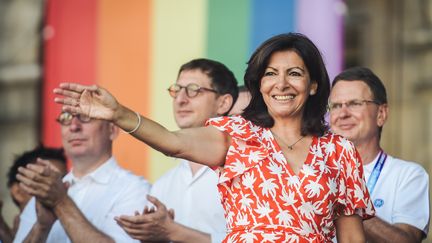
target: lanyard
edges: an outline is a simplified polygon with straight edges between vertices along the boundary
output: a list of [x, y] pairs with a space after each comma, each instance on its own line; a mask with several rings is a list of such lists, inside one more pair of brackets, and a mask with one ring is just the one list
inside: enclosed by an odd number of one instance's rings
[[377, 163], [376, 163], [370, 176], [367, 183], [367, 187], [369, 191], [370, 195], [372, 195], [372, 193], [379, 177], [385, 162], [387, 158], [387, 154], [382, 151], [384, 150], [381, 150], [381, 151], [378, 158]]

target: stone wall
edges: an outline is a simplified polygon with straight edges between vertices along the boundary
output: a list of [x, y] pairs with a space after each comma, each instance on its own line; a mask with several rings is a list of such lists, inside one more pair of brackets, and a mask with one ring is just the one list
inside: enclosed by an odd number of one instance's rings
[[0, 143], [0, 199], [4, 201], [3, 214], [10, 225], [13, 217], [18, 212], [11, 200], [6, 185], [7, 179], [6, 174], [15, 155], [21, 153], [26, 150], [32, 149], [37, 143], [38, 138], [39, 104], [39, 91], [41, 75], [40, 61], [41, 45], [41, 21], [43, 6], [43, 0], [0, 0], [0, 132], [1, 136]]

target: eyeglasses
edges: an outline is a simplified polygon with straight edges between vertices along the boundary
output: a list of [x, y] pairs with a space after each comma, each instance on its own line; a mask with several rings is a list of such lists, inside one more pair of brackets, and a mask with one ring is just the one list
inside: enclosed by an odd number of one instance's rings
[[184, 86], [177, 84], [172, 84], [168, 89], [169, 93], [171, 97], [176, 98], [181, 90], [181, 89], [185, 88], [186, 93], [187, 97], [191, 98], [196, 97], [199, 93], [203, 91], [207, 91], [211, 92], [218, 93], [216, 90], [207, 88], [201, 87], [197, 84], [193, 83], [191, 83], [185, 86]]
[[348, 110], [353, 111], [357, 111], [361, 109], [361, 107], [365, 105], [370, 103], [373, 104], [380, 105], [380, 103], [376, 101], [372, 100], [353, 100], [349, 101], [340, 103], [335, 103], [329, 102], [328, 107], [328, 111], [333, 113], [335, 112], [339, 112], [342, 108], [344, 104]]
[[62, 125], [67, 126], [68, 126], [72, 123], [72, 119], [75, 117], [82, 123], [87, 123], [91, 121], [92, 119], [88, 116], [81, 114], [74, 115], [70, 113], [66, 112], [62, 112], [56, 120], [56, 121]]

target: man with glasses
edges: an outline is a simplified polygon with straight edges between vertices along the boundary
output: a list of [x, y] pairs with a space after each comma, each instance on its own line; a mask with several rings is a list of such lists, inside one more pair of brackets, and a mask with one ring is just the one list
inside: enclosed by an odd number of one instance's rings
[[38, 159], [37, 163], [24, 167], [20, 167], [17, 177], [23, 189], [34, 196], [24, 210], [20, 218], [21, 222], [14, 242], [113, 242], [136, 242], [119, 227], [114, 219], [115, 216], [132, 213], [143, 208], [147, 201], [145, 195], [150, 191], [150, 184], [145, 180], [121, 168], [112, 155], [113, 140], [117, 137], [119, 129], [111, 123], [103, 120], [94, 120], [82, 115], [74, 115], [63, 111], [57, 119], [61, 126], [62, 143], [66, 154], [73, 166], [72, 171], [62, 179], [60, 173], [51, 165], [50, 161]]
[[330, 124], [332, 131], [344, 136], [354, 143], [362, 159], [365, 177], [376, 211], [376, 217], [363, 221], [364, 228], [368, 242], [420, 242], [428, 234], [429, 214], [429, 198], [428, 194], [429, 188], [428, 175], [420, 165], [395, 158], [385, 153], [380, 145], [381, 132], [388, 115], [388, 107], [385, 87], [381, 81], [371, 70], [361, 67], [356, 67], [345, 70], [334, 79], [329, 101]]
[[[221, 242], [226, 233], [226, 225], [223, 210], [217, 190], [217, 175], [211, 168], [189, 161], [181, 160], [179, 165], [166, 173], [153, 186], [149, 200], [156, 207], [155, 211], [145, 209], [144, 214], [131, 216], [122, 216], [117, 219], [120, 225], [134, 238], [143, 242], [156, 241], [189, 242]], [[218, 62], [206, 59], [195, 59], [183, 65], [179, 71], [176, 83], [167, 88], [173, 100], [173, 110], [176, 123], [182, 129], [204, 126], [207, 119], [227, 114], [235, 102], [238, 96], [237, 82], [232, 72], [225, 66]], [[173, 221], [172, 214], [176, 214]]]

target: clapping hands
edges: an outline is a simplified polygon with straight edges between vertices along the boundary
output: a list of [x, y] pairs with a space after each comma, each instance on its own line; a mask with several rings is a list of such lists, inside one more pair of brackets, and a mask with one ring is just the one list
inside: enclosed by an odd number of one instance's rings
[[135, 212], [135, 215], [131, 216], [124, 216], [116, 217], [115, 219], [120, 226], [134, 239], [140, 240], [142, 242], [157, 241], [161, 241], [170, 242], [169, 235], [172, 228], [175, 224], [174, 219], [174, 211], [171, 209], [167, 209], [165, 205], [156, 198], [148, 195], [148, 199], [151, 203], [155, 205], [155, 208], [151, 208], [145, 207], [143, 213]]

